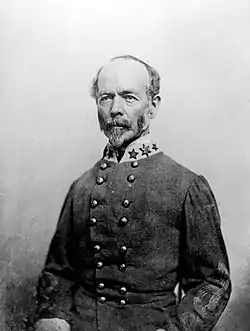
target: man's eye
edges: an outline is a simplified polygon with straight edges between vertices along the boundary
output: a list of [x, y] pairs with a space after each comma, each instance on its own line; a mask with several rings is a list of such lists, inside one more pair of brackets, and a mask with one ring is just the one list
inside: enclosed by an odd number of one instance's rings
[[138, 100], [132, 95], [125, 95], [124, 98], [126, 101], [132, 102]]
[[109, 96], [105, 96], [100, 99], [103, 101], [105, 101], [112, 98]]
[[110, 102], [112, 100], [112, 96], [108, 95], [106, 95], [104, 96], [99, 99], [99, 103], [102, 104], [104, 104]]

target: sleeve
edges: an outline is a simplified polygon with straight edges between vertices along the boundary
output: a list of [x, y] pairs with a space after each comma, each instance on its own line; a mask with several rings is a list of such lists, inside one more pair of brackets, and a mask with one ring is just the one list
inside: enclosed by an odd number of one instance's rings
[[185, 198], [183, 212], [185, 227], [182, 239], [182, 244], [180, 258], [180, 282], [184, 295], [178, 306], [178, 326], [177, 330], [186, 331], [208, 331], [212, 330], [225, 308], [229, 300], [231, 292], [231, 284], [228, 257], [223, 237], [220, 226], [220, 218], [217, 204], [215, 198], [207, 181], [203, 176], [198, 176], [191, 184]]
[[73, 263], [74, 241], [72, 228], [73, 220], [73, 190], [74, 182], [70, 188], [63, 205], [57, 225], [55, 233], [51, 241], [43, 269], [38, 280], [37, 291], [37, 320], [44, 319], [59, 318], [66, 321], [70, 324], [71, 316], [70, 312], [72, 304], [72, 289], [76, 280], [76, 276]]

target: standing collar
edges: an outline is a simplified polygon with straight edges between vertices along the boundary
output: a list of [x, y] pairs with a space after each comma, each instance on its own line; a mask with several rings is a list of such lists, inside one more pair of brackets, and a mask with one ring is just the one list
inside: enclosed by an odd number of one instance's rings
[[[127, 147], [121, 160], [120, 159], [120, 163], [130, 161], [137, 160], [150, 157], [157, 153], [161, 151], [160, 149], [153, 138], [151, 134], [147, 134], [147, 135], [141, 137], [134, 141]], [[115, 150], [112, 145], [109, 142], [105, 147], [103, 155], [103, 159], [113, 162], [118, 163], [118, 162]]]

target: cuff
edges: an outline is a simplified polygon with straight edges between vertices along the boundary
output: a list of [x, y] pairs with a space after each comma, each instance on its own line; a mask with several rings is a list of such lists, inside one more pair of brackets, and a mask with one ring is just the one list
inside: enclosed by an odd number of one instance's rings
[[35, 331], [70, 331], [70, 325], [65, 320], [58, 318], [42, 318], [37, 321], [35, 325]]

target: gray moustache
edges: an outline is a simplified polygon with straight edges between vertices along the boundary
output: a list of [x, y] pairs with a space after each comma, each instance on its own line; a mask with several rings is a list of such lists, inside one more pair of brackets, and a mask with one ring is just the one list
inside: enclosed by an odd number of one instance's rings
[[106, 125], [107, 125], [108, 128], [117, 127], [129, 128], [130, 127], [130, 123], [126, 121], [107, 121]]

